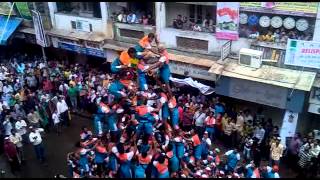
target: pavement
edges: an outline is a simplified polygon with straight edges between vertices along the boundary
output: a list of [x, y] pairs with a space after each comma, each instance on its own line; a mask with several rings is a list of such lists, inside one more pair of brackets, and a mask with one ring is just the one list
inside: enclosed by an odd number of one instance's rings
[[[22, 170], [14, 175], [10, 172], [10, 168], [7, 161], [5, 156], [2, 154], [0, 157], [0, 169], [5, 171], [4, 177], [9, 178], [51, 178], [57, 174], [61, 174], [67, 177], [67, 153], [68, 153], [76, 149], [75, 145], [79, 138], [80, 131], [82, 126], [86, 126], [92, 129], [92, 122], [90, 117], [79, 116], [77, 115], [73, 115], [70, 127], [64, 127], [60, 136], [53, 132], [48, 133], [44, 134], [43, 139], [45, 149], [45, 153], [47, 160], [45, 164], [41, 164], [36, 158], [34, 150], [31, 144], [26, 145], [25, 148], [26, 163], [22, 166]], [[289, 169], [285, 164], [280, 164], [280, 177], [292, 178], [296, 177], [296, 173]], [[215, 146], [220, 148], [223, 153], [226, 149], [218, 142]], [[262, 161], [261, 165], [265, 165], [269, 162], [265, 161]]]

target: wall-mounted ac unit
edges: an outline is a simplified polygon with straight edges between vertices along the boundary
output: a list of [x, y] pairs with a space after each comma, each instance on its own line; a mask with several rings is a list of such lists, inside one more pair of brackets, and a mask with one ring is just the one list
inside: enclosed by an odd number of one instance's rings
[[92, 24], [91, 24], [87, 21], [78, 20], [76, 21], [71, 21], [71, 25], [72, 29], [74, 29], [78, 31], [91, 32], [92, 32]]
[[254, 68], [260, 68], [262, 63], [262, 56], [263, 52], [262, 51], [252, 50], [254, 49], [241, 48], [239, 54], [239, 64], [247, 66]]

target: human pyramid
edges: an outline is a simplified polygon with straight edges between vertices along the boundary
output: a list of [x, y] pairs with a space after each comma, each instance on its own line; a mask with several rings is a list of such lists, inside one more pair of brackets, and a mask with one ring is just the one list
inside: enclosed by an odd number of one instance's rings
[[[278, 167], [266, 167], [261, 170], [250, 161], [244, 166], [239, 166], [240, 155], [237, 149], [228, 150], [224, 155], [213, 143], [216, 119], [217, 115], [203, 104], [195, 104], [191, 103], [181, 104], [177, 99], [169, 83], [170, 78], [169, 55], [164, 45], [160, 44], [155, 34], [151, 33], [141, 39], [137, 45], [123, 52], [111, 64], [112, 80], [106, 88], [106, 93], [95, 100], [96, 106], [98, 107], [93, 119], [94, 127], [93, 133], [84, 126], [80, 135], [80, 148], [76, 151], [68, 154], [68, 163], [71, 177], [98, 177], [103, 178], [107, 177], [130, 178], [168, 178], [173, 177], [192, 178], [209, 178], [230, 177], [234, 178], [247, 177], [278, 177]], [[205, 113], [205, 131], [199, 131], [195, 128], [195, 121], [188, 127], [181, 126], [181, 118], [183, 110], [182, 106], [195, 116], [194, 112], [199, 109]], [[156, 50], [151, 46], [155, 40]]]

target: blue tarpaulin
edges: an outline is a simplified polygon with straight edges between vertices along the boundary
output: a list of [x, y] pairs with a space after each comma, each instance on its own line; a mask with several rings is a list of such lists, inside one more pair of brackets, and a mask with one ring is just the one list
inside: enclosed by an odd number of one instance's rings
[[[8, 22], [6, 26], [7, 16], [0, 16], [0, 45], [6, 45], [7, 43], [7, 41], [20, 24], [21, 24], [22, 20], [21, 18], [10, 17]], [[1, 38], [2, 36], [2, 40]]]

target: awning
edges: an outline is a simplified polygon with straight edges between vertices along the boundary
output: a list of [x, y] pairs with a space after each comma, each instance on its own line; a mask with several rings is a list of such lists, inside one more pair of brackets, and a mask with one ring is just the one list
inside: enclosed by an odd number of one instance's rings
[[212, 66], [208, 72], [229, 77], [236, 78], [268, 84], [287, 88], [291, 89], [295, 89], [305, 91], [310, 91], [316, 77], [316, 73], [312, 72], [294, 70], [265, 65], [258, 69], [251, 68], [246, 66], [240, 65], [234, 61], [230, 61], [223, 65], [217, 63]]
[[[8, 21], [8, 23], [7, 20], [7, 16], [0, 16], [0, 45], [5, 45], [7, 44], [7, 40], [10, 38], [13, 33], [21, 23], [22, 21], [22, 19], [18, 18], [10, 17]], [[7, 25], [6, 26], [6, 21], [7, 23]]]
[[98, 32], [83, 32], [69, 31], [57, 29], [52, 29], [48, 31], [47, 30], [47, 34], [53, 36], [69, 39], [76, 40], [83, 40], [96, 42], [100, 42], [104, 41], [107, 37], [105, 34]]

